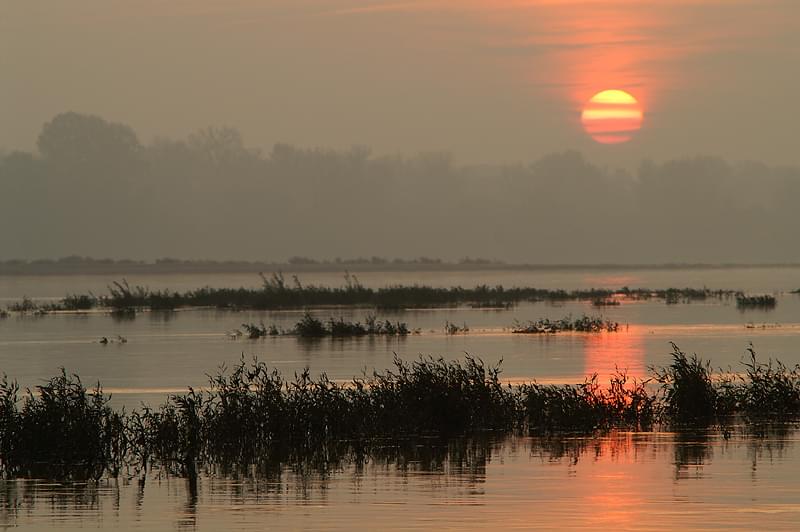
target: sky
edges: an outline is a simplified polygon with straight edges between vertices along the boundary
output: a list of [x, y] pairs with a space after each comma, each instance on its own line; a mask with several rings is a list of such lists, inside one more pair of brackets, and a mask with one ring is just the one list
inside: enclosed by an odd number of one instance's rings
[[[362, 144], [381, 154], [446, 151], [461, 163], [527, 162], [554, 152], [577, 149], [595, 163], [633, 167], [644, 159], [662, 160], [700, 154], [779, 165], [800, 165], [796, 128], [800, 110], [800, 7], [798, 0], [402, 0], [74, 0], [69, 2], [8, 0], [0, 4], [0, 150], [33, 150], [42, 125], [60, 112], [76, 110], [130, 125], [145, 142], [161, 137], [179, 138], [211, 124], [239, 128], [248, 145], [268, 150], [275, 142], [340, 149]], [[579, 116], [587, 99], [604, 89], [623, 89], [638, 98], [645, 116], [641, 128], [630, 141], [614, 146], [597, 144], [583, 130]]]

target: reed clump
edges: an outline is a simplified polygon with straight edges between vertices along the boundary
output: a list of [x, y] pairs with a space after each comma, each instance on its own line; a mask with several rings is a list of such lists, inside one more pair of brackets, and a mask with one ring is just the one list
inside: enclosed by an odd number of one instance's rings
[[775, 296], [769, 294], [759, 295], [753, 295], [737, 294], [736, 299], [737, 307], [741, 309], [771, 309], [775, 308], [777, 304], [777, 300]]
[[24, 313], [32, 313], [38, 311], [41, 307], [36, 303], [28, 296], [24, 296], [22, 300], [14, 302], [8, 305], [8, 310], [13, 312]]
[[671, 364], [651, 369], [649, 378], [638, 381], [619, 369], [604, 386], [595, 374], [579, 385], [505, 384], [500, 380], [500, 366], [488, 366], [480, 359], [467, 356], [462, 362], [426, 357], [408, 363], [395, 357], [393, 369], [339, 383], [323, 373], [314, 379], [307, 368], [289, 379], [260, 361], [241, 362], [229, 370], [224, 367], [209, 379], [206, 389], [173, 396], [158, 409], [145, 408], [131, 413], [113, 411], [99, 385], [89, 392], [77, 377], [63, 372], [20, 400], [16, 383], [0, 380], [0, 472], [4, 477], [31, 476], [42, 478], [85, 479], [118, 474], [123, 468], [146, 469], [154, 464], [191, 477], [202, 464], [240, 464], [266, 463], [276, 459], [298, 463], [313, 460], [323, 464], [344, 453], [420, 438], [449, 438], [472, 434], [525, 432], [538, 435], [565, 432], [589, 433], [619, 428], [644, 431], [656, 426], [700, 428], [727, 423], [736, 415], [748, 426], [761, 427], [773, 422], [800, 419], [800, 367], [789, 368], [777, 361], [759, 362], [752, 347], [742, 372], [712, 373], [710, 364], [673, 346]]
[[449, 321], [446, 321], [444, 328], [445, 335], [469, 334], [469, 326], [464, 322], [461, 326]]
[[332, 317], [324, 321], [306, 312], [301, 319], [290, 330], [281, 330], [275, 325], [265, 326], [262, 321], [259, 325], [253, 324], [242, 324], [248, 338], [253, 339], [263, 338], [269, 336], [294, 336], [306, 338], [312, 338], [331, 337], [342, 338], [368, 336], [406, 336], [412, 332], [405, 322], [392, 322], [388, 320], [379, 320], [375, 315], [367, 315], [363, 323], [346, 320], [342, 317], [337, 319]]
[[592, 300], [592, 306], [597, 307], [601, 307], [620, 306], [621, 302], [617, 299], [611, 298], [597, 298]]
[[[250, 339], [258, 339], [270, 336], [278, 336], [282, 334], [282, 332], [276, 325], [270, 325], [268, 328], [262, 321], [259, 325], [253, 324], [242, 324], [242, 328], [245, 329], [246, 336]], [[240, 331], [238, 331], [237, 336]]]
[[532, 432], [547, 433], [562, 431], [588, 432], [616, 427], [624, 427], [634, 429], [649, 429], [656, 420], [658, 411], [656, 397], [649, 393], [646, 385], [648, 381], [630, 378], [625, 371], [618, 371], [610, 379], [610, 386], [605, 388], [600, 384], [596, 374], [586, 379], [584, 383], [576, 385], [543, 385], [535, 383], [521, 386], [521, 394], [527, 425]]
[[662, 410], [667, 418], [679, 424], [711, 423], [714, 419], [718, 409], [718, 392], [713, 383], [710, 363], [700, 360], [696, 355], [688, 356], [673, 343], [672, 362], [669, 366], [651, 369], [655, 381], [660, 384], [663, 395]]
[[96, 297], [91, 293], [89, 294], [83, 294], [79, 295], [73, 294], [69, 294], [62, 299], [59, 306], [62, 310], [76, 311], [89, 310], [97, 307], [98, 302]]
[[770, 359], [765, 363], [758, 360], [756, 353], [752, 345], [747, 348], [748, 357], [743, 363], [744, 373], [734, 373], [729, 371], [723, 375], [718, 386], [718, 414], [722, 415], [738, 412], [752, 420], [761, 422], [774, 418], [780, 419], [793, 418], [800, 413], [800, 366], [788, 367], [781, 362]]
[[567, 290], [479, 285], [472, 288], [454, 287], [447, 288], [418, 285], [405, 286], [399, 285], [374, 289], [363, 286], [355, 275], [345, 274], [344, 285], [337, 287], [305, 285], [295, 275], [289, 281], [279, 271], [268, 275], [261, 274], [261, 286], [257, 288], [216, 288], [206, 287], [181, 293], [167, 290], [154, 291], [142, 286], [132, 286], [124, 279], [109, 286], [109, 294], [95, 299], [95, 306], [115, 309], [144, 308], [169, 310], [184, 307], [211, 307], [229, 309], [299, 309], [317, 306], [352, 306], [378, 308], [399, 308], [444, 307], [466, 305], [476, 308], [508, 309], [521, 302], [554, 301], [615, 301], [619, 298], [636, 299], [663, 299], [676, 302], [732, 297], [735, 291], [684, 288], [660, 290], [622, 288], [618, 290], [600, 289]]
[[314, 380], [307, 369], [288, 379], [259, 361], [248, 364], [243, 361], [229, 372], [224, 369], [210, 379], [208, 390], [174, 397], [159, 410], [136, 413], [133, 425], [139, 434], [131, 439], [143, 445], [139, 455], [171, 463], [204, 460], [216, 461], [249, 460], [272, 453], [310, 453], [341, 441], [379, 440], [416, 436], [446, 436], [486, 430], [510, 430], [518, 421], [518, 392], [500, 383], [498, 368], [486, 368], [482, 361], [468, 357], [464, 363], [424, 358], [410, 364], [395, 358], [395, 369], [343, 383], [333, 381], [323, 374]]
[[131, 287], [127, 280], [123, 279], [122, 281], [115, 281], [108, 287], [109, 295], [99, 300], [99, 303], [117, 310], [122, 310], [148, 308], [152, 310], [173, 310], [179, 307], [186, 306], [188, 302], [180, 293], [166, 290], [154, 291], [142, 286]]
[[63, 369], [61, 374], [36, 387], [36, 392], [28, 390], [20, 409], [18, 405], [18, 386], [4, 377], [0, 383], [0, 448], [3, 475], [79, 480], [96, 479], [107, 473], [117, 475], [128, 451], [125, 413], [112, 410], [107, 404], [108, 400], [99, 385], [89, 392], [76, 375], [68, 375]]
[[553, 334], [561, 332], [581, 332], [596, 333], [605, 331], [608, 332], [617, 332], [619, 328], [619, 323], [606, 320], [600, 317], [584, 316], [578, 318], [566, 317], [559, 320], [542, 319], [525, 323], [515, 322], [512, 328], [512, 333], [519, 334]]

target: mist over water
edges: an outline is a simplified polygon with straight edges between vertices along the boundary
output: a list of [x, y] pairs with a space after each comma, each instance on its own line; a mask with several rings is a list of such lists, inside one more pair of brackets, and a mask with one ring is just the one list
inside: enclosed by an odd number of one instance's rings
[[180, 0], [27, 0], [0, 4], [0, 528], [165, 530], [290, 529], [346, 530], [517, 529], [529, 530], [798, 529], [800, 404], [800, 246], [800, 153], [797, 149], [800, 25], [799, 0]]
[[443, 152], [405, 156], [376, 154], [365, 147], [337, 151], [278, 144], [266, 153], [250, 148], [235, 128], [206, 128], [181, 139], [160, 139], [144, 144], [132, 128], [89, 115], [64, 112], [43, 126], [35, 153], [15, 151], [0, 156], [0, 226], [12, 229], [0, 232], [0, 259], [79, 255], [120, 258], [184, 258], [280, 260], [297, 255], [325, 258], [379, 255], [393, 257], [432, 256], [450, 259], [476, 255], [515, 262], [542, 263], [800, 262], [800, 249], [795, 245], [800, 216], [794, 201], [800, 194], [800, 169], [755, 163], [732, 163], [708, 156], [657, 162], [645, 161], [633, 172], [593, 164], [578, 152], [559, 152], [530, 162], [504, 165], [462, 165]]

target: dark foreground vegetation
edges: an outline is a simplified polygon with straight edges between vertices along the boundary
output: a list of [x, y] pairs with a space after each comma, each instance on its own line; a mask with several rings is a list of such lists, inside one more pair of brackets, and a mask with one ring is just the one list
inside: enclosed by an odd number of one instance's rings
[[131, 412], [113, 410], [99, 385], [89, 392], [79, 379], [64, 372], [19, 399], [18, 385], [5, 379], [0, 384], [0, 467], [4, 476], [79, 479], [118, 475], [125, 471], [145, 471], [154, 464], [191, 477], [201, 464], [257, 464], [276, 459], [283, 461], [327, 460], [338, 453], [386, 445], [415, 438], [442, 438], [480, 433], [513, 433], [550, 434], [558, 432], [590, 433], [614, 428], [649, 429], [657, 425], [702, 428], [739, 418], [747, 422], [794, 420], [800, 415], [800, 370], [775, 362], [759, 363], [753, 350], [741, 373], [726, 372], [714, 377], [709, 364], [674, 347], [671, 365], [652, 369], [648, 380], [630, 379], [623, 371], [613, 376], [605, 387], [595, 374], [580, 385], [502, 384], [499, 367], [488, 367], [479, 359], [468, 357], [462, 362], [425, 358], [409, 363], [396, 359], [394, 369], [342, 383], [332, 381], [324, 374], [314, 380], [307, 369], [289, 380], [260, 362], [244, 363], [210, 377], [208, 389], [171, 397], [163, 407]]
[[38, 305], [28, 299], [13, 305], [12, 310], [23, 312], [76, 311], [98, 308], [107, 308], [119, 313], [134, 313], [138, 310], [171, 310], [190, 307], [209, 307], [225, 309], [296, 309], [331, 306], [350, 306], [391, 309], [469, 305], [475, 308], [510, 309], [517, 303], [546, 301], [557, 302], [572, 301], [609, 302], [619, 303], [620, 299], [634, 300], [657, 299], [670, 303], [725, 299], [741, 296], [738, 291], [683, 288], [654, 290], [642, 288], [568, 290], [479, 285], [473, 288], [454, 287], [440, 288], [420, 285], [406, 286], [400, 285], [374, 289], [363, 286], [355, 275], [345, 274], [345, 285], [338, 287], [303, 285], [295, 275], [289, 283], [280, 272], [262, 276], [261, 288], [202, 288], [181, 293], [167, 290], [152, 290], [142, 286], [132, 286], [125, 280], [113, 282], [106, 295], [82, 294], [70, 294], [56, 304]]

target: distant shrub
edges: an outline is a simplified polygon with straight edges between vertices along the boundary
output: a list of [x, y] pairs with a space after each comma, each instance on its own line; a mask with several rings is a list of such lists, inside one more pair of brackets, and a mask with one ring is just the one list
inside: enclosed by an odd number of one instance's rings
[[552, 334], [569, 331], [595, 333], [604, 331], [611, 332], [617, 332], [620, 325], [616, 322], [609, 321], [599, 317], [594, 317], [584, 316], [576, 319], [568, 317], [552, 321], [548, 319], [543, 319], [536, 321], [531, 321], [526, 324], [515, 322], [512, 328], [512, 333], [521, 334]]
[[747, 295], [739, 294], [736, 298], [737, 307], [741, 309], [755, 308], [768, 309], [776, 308], [777, 300], [774, 295]]
[[22, 300], [18, 302], [11, 303], [8, 307], [8, 309], [15, 312], [27, 313], [34, 312], [39, 309], [39, 305], [36, 304], [32, 299], [25, 295]]
[[66, 310], [89, 310], [96, 307], [98, 302], [96, 297], [91, 294], [86, 294], [82, 295], [66, 295], [61, 301], [61, 307]]
[[290, 335], [307, 338], [316, 338], [329, 336], [334, 337], [384, 336], [402, 336], [407, 335], [411, 332], [406, 323], [402, 322], [392, 322], [388, 320], [380, 321], [373, 315], [368, 315], [364, 323], [348, 321], [343, 318], [336, 319], [332, 317], [325, 321], [318, 319], [306, 312], [293, 328], [287, 331], [281, 331], [276, 325], [265, 326], [262, 321], [260, 325], [250, 324], [243, 324], [242, 326], [250, 339], [256, 339], [268, 336]]

